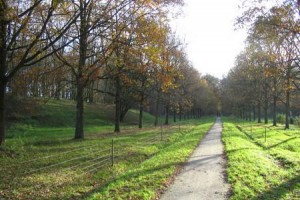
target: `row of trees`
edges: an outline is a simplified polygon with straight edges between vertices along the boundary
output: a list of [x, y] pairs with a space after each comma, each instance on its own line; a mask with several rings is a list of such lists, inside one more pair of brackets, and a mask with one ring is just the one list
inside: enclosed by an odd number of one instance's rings
[[218, 103], [218, 97], [216, 93], [216, 81], [212, 76], [201, 77], [188, 60], [182, 44], [172, 33], [168, 24], [168, 17], [169, 8], [173, 6], [182, 5], [182, 0], [160, 0], [152, 1], [144, 0], [140, 1], [128, 0], [54, 0], [50, 1], [40, 0], [1, 0], [0, 5], [0, 130], [0, 146], [5, 140], [5, 99], [12, 96], [31, 97], [53, 97], [59, 99], [70, 99], [76, 101], [76, 118], [75, 139], [84, 138], [83, 120], [84, 108], [84, 102], [106, 102], [115, 104], [115, 132], [120, 132], [120, 122], [128, 110], [134, 106], [139, 105], [140, 113], [139, 127], [142, 128], [142, 117], [144, 106], [154, 102], [156, 121], [156, 125], [161, 106], [164, 104], [167, 124], [170, 110], [180, 115], [189, 112], [196, 116], [206, 113], [216, 112], [214, 105]]
[[268, 8], [257, 6], [249, 8], [238, 20], [238, 25], [248, 26], [248, 35], [245, 50], [237, 56], [235, 66], [229, 73], [227, 77], [223, 79], [221, 85], [223, 111], [228, 114], [232, 113], [247, 119], [256, 118], [260, 124], [263, 113], [265, 123], [268, 123], [268, 119], [271, 113], [273, 120], [273, 125], [276, 127], [278, 108], [285, 113], [286, 119], [285, 124], [285, 128], [289, 128], [291, 114], [299, 114], [299, 105], [293, 102], [299, 102], [300, 80], [300, 62], [299, 58], [300, 54], [300, 18], [299, 1], [293, 1], [289, 0]]

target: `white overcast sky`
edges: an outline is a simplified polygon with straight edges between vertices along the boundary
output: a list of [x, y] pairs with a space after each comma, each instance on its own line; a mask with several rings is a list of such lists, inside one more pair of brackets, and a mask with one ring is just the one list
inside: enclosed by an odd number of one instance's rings
[[240, 0], [185, 0], [185, 5], [182, 9], [182, 15], [171, 21], [171, 25], [174, 31], [176, 31], [177, 35], [187, 43], [187, 52], [189, 60], [192, 62], [193, 66], [199, 70], [201, 74], [210, 74], [216, 77], [221, 78], [228, 73], [229, 69], [233, 67], [235, 58], [239, 52], [244, 48], [244, 41], [246, 38], [246, 34], [244, 30], [234, 31], [234, 20], [239, 13], [238, 5], [240, 4]]

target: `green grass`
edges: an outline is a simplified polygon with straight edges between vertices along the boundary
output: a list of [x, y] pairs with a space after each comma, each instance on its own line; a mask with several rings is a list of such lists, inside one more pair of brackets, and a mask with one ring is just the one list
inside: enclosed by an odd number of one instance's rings
[[[153, 199], [174, 172], [177, 166], [184, 161], [213, 122], [213, 118], [203, 118], [199, 120], [187, 120], [181, 122], [181, 132], [178, 125], [174, 123], [170, 126], [152, 127], [153, 116], [145, 113], [145, 129], [139, 130], [133, 122], [137, 117], [137, 111], [131, 110], [124, 123], [122, 133], [118, 134], [112, 133], [113, 125], [110, 120], [104, 120], [112, 111], [112, 106], [97, 104], [86, 104], [85, 123], [86, 140], [73, 140], [74, 103], [67, 101], [51, 101], [45, 105], [41, 105], [39, 114], [34, 117], [25, 116], [17, 123], [10, 126], [9, 137], [0, 152], [0, 199], [89, 199], [93, 198], [104, 199], [114, 198], [125, 199], [131, 198], [146, 199]], [[114, 141], [114, 165], [112, 168], [111, 151], [112, 138]]]
[[[224, 118], [224, 123], [223, 140], [225, 144], [225, 149], [228, 160], [228, 167], [227, 169], [228, 179], [232, 186], [232, 192], [231, 199], [300, 199], [300, 153], [299, 149], [300, 143], [300, 130], [295, 127], [291, 130], [284, 130], [282, 126], [276, 127], [270, 127], [266, 128], [260, 124], [245, 122], [237, 124], [236, 122], [228, 118]], [[266, 139], [265, 136], [265, 129], [266, 131]]]
[[176, 172], [176, 168], [186, 160], [198, 143], [201, 138], [202, 138], [212, 125], [212, 118], [205, 121], [201, 121], [200, 124], [186, 134], [178, 132], [169, 137], [167, 143], [162, 145], [161, 149], [153, 156], [127, 172], [120, 176], [116, 177], [114, 181], [102, 188], [95, 194], [91, 195], [90, 199], [155, 199], [160, 191], [165, 189], [172, 175]]
[[[74, 137], [75, 123], [75, 111], [76, 106], [74, 101], [62, 100], [59, 101], [55, 100], [44, 101], [41, 99], [35, 99], [35, 111], [28, 115], [25, 113], [17, 113], [17, 118], [11, 123], [9, 125], [6, 135], [7, 140], [3, 148], [19, 151], [19, 147], [34, 145], [36, 143], [46, 143], [50, 141], [60, 143], [73, 138]], [[84, 122], [84, 129], [87, 136], [88, 137], [93, 134], [106, 132], [111, 133], [114, 129], [114, 105], [95, 103], [85, 103]], [[121, 129], [124, 131], [132, 129], [136, 129], [137, 125], [132, 122], [138, 122], [138, 114], [136, 110], [129, 110], [123, 123], [121, 123]], [[144, 113], [143, 122], [144, 120], [144, 127], [151, 127], [154, 121], [154, 117], [148, 113]]]

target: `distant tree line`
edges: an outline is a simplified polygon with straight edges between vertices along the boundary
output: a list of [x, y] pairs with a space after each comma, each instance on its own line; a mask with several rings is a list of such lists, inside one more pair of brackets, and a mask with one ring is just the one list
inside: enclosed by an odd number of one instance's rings
[[76, 123], [74, 139], [84, 138], [84, 131], [83, 122], [85, 102], [98, 102], [115, 104], [115, 132], [120, 132], [120, 123], [130, 108], [139, 108], [140, 114], [139, 125], [142, 129], [142, 118], [145, 107], [157, 116], [154, 123], [157, 126], [159, 114], [163, 112], [166, 118], [164, 123], [168, 124], [170, 114], [180, 119], [185, 116], [196, 117], [206, 114], [216, 113], [219, 100], [217, 93], [218, 80], [210, 76], [200, 76], [199, 72], [193, 68], [186, 55], [183, 45], [172, 32], [168, 24], [168, 17], [169, 9], [173, 6], [183, 5], [181, 0], [157, 0], [153, 1], [143, 0], [139, 1], [127, 0], [54, 0], [50, 1], [42, 0], [1, 0], [0, 5], [0, 145], [5, 141], [5, 115], [6, 101], [14, 97], [37, 97], [61, 99], [67, 99], [76, 101]]
[[233, 114], [241, 117], [245, 119], [257, 119], [258, 123], [262, 122], [267, 123], [270, 116], [272, 117], [273, 125], [277, 126], [277, 115], [279, 111], [285, 114], [285, 128], [289, 128], [292, 116], [300, 115], [300, 58], [299, 60], [300, 52], [300, 18], [299, 1], [288, 0], [280, 3], [269, 8], [265, 8], [260, 4], [246, 8], [244, 14], [237, 19], [237, 24], [248, 28], [248, 36], [245, 49], [236, 57], [235, 67], [231, 70], [226, 78], [221, 81], [222, 109], [225, 114]]

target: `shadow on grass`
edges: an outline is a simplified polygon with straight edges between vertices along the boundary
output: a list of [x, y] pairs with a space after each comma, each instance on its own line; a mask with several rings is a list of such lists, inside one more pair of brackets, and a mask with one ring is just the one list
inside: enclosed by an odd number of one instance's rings
[[[186, 165], [186, 162], [171, 162], [166, 164], [154, 166], [150, 168], [146, 166], [145, 165], [146, 169], [140, 169], [125, 173], [113, 178], [105, 183], [94, 188], [88, 192], [84, 193], [80, 196], [77, 198], [80, 199], [91, 198], [92, 196], [93, 195], [104, 190], [106, 188], [110, 186], [108, 185], [115, 183], [119, 181], [129, 181], [130, 179], [134, 179], [140, 176], [145, 176], [153, 174], [155, 177], [155, 173], [172, 167], [178, 167], [179, 169]], [[217, 157], [219, 157], [222, 155], [217, 154], [209, 156], [207, 154], [199, 159], [197, 159], [190, 162], [194, 165], [204, 164], [206, 162], [210, 162], [208, 161]], [[163, 184], [164, 178], [165, 177], [161, 177], [161, 180], [160, 185]], [[175, 174], [179, 172], [181, 170], [175, 170]], [[159, 152], [157, 152], [150, 156], [156, 155]], [[165, 144], [165, 147], [171, 145], [169, 144]], [[114, 188], [113, 191], [118, 190], [117, 188]], [[122, 188], [123, 192], [124, 188]]]
[[247, 135], [247, 139], [248, 137], [250, 141], [251, 142], [260, 147], [264, 149], [266, 149], [266, 146], [257, 141], [249, 134], [245, 131], [239, 126], [236, 126], [240, 132], [242, 132], [246, 137]]
[[227, 150], [227, 154], [232, 153], [239, 152], [237, 151], [251, 150], [259, 150], [259, 148], [239, 148], [241, 149], [237, 149]]
[[282, 144], [289, 142], [291, 140], [297, 139], [299, 137], [293, 137], [288, 139], [287, 139], [276, 144], [270, 146], [265, 149], [269, 149], [274, 148]]
[[298, 187], [298, 191], [297, 189], [297, 185], [299, 186], [300, 179], [300, 175], [299, 174], [295, 176], [295, 177], [284, 182], [278, 186], [273, 187], [259, 195], [254, 199], [260, 200], [261, 199], [267, 200], [280, 199], [284, 197], [287, 193], [292, 192], [294, 193], [294, 196], [290, 198], [295, 199], [300, 199], [300, 191]]
[[[188, 162], [172, 162], [164, 165], [156, 166], [155, 167], [143, 170], [138, 170], [121, 175], [112, 179], [106, 183], [95, 188], [79, 197], [79, 199], [84, 199], [91, 196], [96, 193], [99, 192], [110, 185], [111, 184], [118, 181], [127, 181], [131, 179], [133, 179], [137, 177], [142, 176], [153, 174], [158, 171], [172, 167], [177, 167], [181, 168], [185, 166], [187, 167], [185, 171], [185, 172], [188, 171], [192, 170], [197, 166], [203, 165], [209, 163], [210, 161], [222, 156], [222, 154], [215, 154], [211, 155], [207, 155], [190, 157], [191, 158], [199, 158]], [[162, 180], [163, 182], [163, 177]]]
[[78, 199], [84, 199], [90, 197], [92, 197], [92, 195], [98, 192], [100, 192], [111, 184], [118, 181], [128, 181], [128, 180], [136, 178], [140, 176], [143, 176], [155, 173], [156, 171], [160, 171], [171, 167], [179, 166], [183, 166], [185, 164], [182, 162], [171, 162], [171, 163], [163, 165], [157, 166], [153, 168], [142, 170], [138, 170], [124, 174], [121, 175], [117, 177], [113, 178], [104, 184], [94, 188], [88, 192], [85, 193], [81, 195]]

